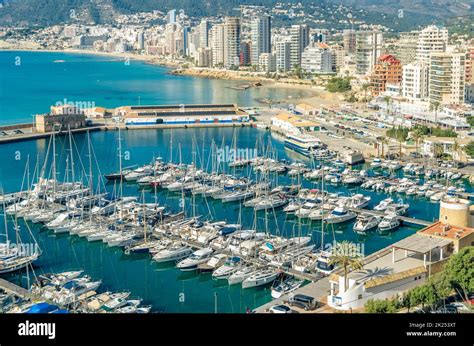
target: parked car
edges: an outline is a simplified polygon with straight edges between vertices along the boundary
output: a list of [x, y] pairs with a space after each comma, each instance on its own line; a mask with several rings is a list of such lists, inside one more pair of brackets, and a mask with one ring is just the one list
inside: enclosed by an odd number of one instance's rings
[[318, 307], [318, 303], [316, 299], [312, 297], [305, 295], [301, 294], [297, 294], [289, 298], [288, 304], [291, 306], [296, 306], [305, 310], [305, 311], [309, 310], [313, 310]]
[[292, 312], [291, 308], [285, 305], [281, 304], [280, 305], [276, 305], [272, 306], [269, 310], [270, 313], [274, 313], [283, 314], [292, 313]]

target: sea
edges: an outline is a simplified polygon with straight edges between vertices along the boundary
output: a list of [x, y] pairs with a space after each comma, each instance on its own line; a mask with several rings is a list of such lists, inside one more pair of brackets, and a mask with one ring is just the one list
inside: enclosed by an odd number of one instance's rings
[[[241, 92], [227, 88], [232, 82], [169, 75], [167, 69], [134, 61], [128, 66], [117, 60], [99, 56], [53, 53], [1, 52], [1, 122], [6, 124], [25, 121], [25, 114], [47, 110], [50, 104], [60, 98], [93, 100], [102, 106], [110, 107], [133, 103], [140, 95], [142, 104], [167, 103], [235, 102], [241, 105], [255, 105], [255, 99], [262, 97], [288, 97], [287, 91], [270, 89], [253, 89]], [[130, 291], [132, 296], [142, 298], [144, 304], [153, 306], [153, 312], [176, 313], [198, 313], [203, 312], [242, 313], [271, 301], [271, 287], [242, 289], [240, 285], [229, 286], [226, 281], [214, 281], [210, 275], [179, 271], [173, 265], [154, 264], [147, 255], [126, 255], [121, 249], [108, 247], [100, 242], [89, 243], [86, 239], [66, 234], [58, 235], [36, 224], [26, 223], [19, 219], [20, 233], [24, 242], [36, 240], [42, 251], [41, 257], [35, 264], [34, 274], [83, 269], [87, 275], [102, 282], [101, 290], [118, 291]], [[312, 165], [318, 164], [286, 148], [282, 137], [262, 129], [238, 126], [225, 128], [122, 130], [120, 135], [125, 167], [134, 167], [148, 163], [159, 157], [168, 162], [193, 163], [208, 171], [213, 167], [214, 148], [238, 148], [260, 155], [264, 152], [275, 158]], [[224, 203], [208, 198], [186, 196], [183, 203], [181, 194], [161, 189], [146, 189], [144, 195], [147, 202], [157, 201], [171, 211], [177, 212], [184, 209], [188, 216], [200, 215], [203, 220], [223, 221], [242, 224], [243, 229], [254, 229], [284, 236], [311, 236], [316, 247], [320, 247], [323, 239], [325, 243], [346, 240], [356, 243], [364, 254], [368, 255], [416, 232], [420, 227], [404, 226], [384, 236], [375, 231], [365, 236], [358, 235], [352, 229], [353, 223], [325, 227], [323, 235], [320, 221], [297, 220], [279, 210], [268, 212], [256, 212], [238, 203]], [[59, 179], [71, 179], [73, 171], [76, 179], [86, 178], [92, 169], [95, 185], [101, 191], [117, 192], [117, 185], [104, 182], [103, 175], [118, 170], [118, 152], [119, 132], [111, 130], [72, 135], [71, 141], [67, 136], [55, 138], [57, 170]], [[7, 193], [21, 190], [33, 181], [45, 159], [49, 147], [48, 168], [51, 164], [52, 138], [41, 139], [0, 145], [0, 189]], [[439, 205], [423, 198], [405, 197], [403, 201], [410, 204], [409, 215], [430, 221], [438, 217]], [[335, 186], [327, 183], [326, 190], [344, 195], [360, 193], [371, 197], [370, 208], [388, 196], [382, 193], [365, 190], [359, 187]], [[249, 168], [233, 169], [224, 161], [218, 169], [230, 174], [259, 179]], [[33, 273], [22, 272], [5, 278], [24, 286], [34, 278]], [[137, 184], [125, 183], [123, 190], [124, 195], [141, 197], [142, 193]], [[295, 183], [294, 179], [284, 175], [273, 175], [271, 179], [274, 185]], [[303, 180], [303, 187], [321, 189], [320, 183]], [[22, 59], [21, 73], [13, 63], [17, 53]], [[14, 237], [12, 219], [7, 219], [10, 238]], [[5, 227], [1, 221], [0, 234], [5, 234]], [[4, 63], [12, 61], [12, 67]], [[362, 165], [358, 169], [368, 168]]]

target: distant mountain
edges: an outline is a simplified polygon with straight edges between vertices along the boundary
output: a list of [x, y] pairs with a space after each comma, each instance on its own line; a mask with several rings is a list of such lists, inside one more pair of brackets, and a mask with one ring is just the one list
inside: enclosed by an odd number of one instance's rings
[[[423, 15], [431, 17], [445, 18], [473, 13], [474, 0], [322, 0], [316, 1], [310, 0], [175, 0], [0, 0], [0, 25], [24, 26], [41, 25], [48, 25], [72, 22], [93, 23], [110, 23], [117, 14], [129, 14], [139, 12], [149, 12], [154, 10], [167, 11], [173, 8], [182, 9], [189, 15], [198, 16], [236, 14], [239, 5], [262, 5], [272, 8], [276, 2], [288, 2], [301, 3], [305, 6], [320, 6], [323, 10], [326, 5], [344, 5], [378, 14], [382, 13], [393, 16], [398, 16], [400, 10], [411, 16]], [[374, 15], [370, 17], [370, 21], [375, 23], [379, 22], [390, 25], [390, 21], [386, 17]]]

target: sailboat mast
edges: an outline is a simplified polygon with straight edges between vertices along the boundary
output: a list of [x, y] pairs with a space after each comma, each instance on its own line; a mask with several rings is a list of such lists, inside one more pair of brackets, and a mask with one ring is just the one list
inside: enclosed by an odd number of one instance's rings
[[70, 125], [68, 125], [69, 143], [70, 150], [71, 164], [71, 176], [73, 184], [75, 181], [75, 176], [74, 169], [75, 171], [74, 162], [73, 154], [72, 139], [72, 134], [70, 129]]
[[322, 161], [321, 170], [322, 179], [321, 182], [322, 202], [322, 214], [321, 233], [321, 250], [324, 250], [324, 224], [325, 202], [324, 183], [324, 178], [325, 180], [324, 173], [324, 161]]

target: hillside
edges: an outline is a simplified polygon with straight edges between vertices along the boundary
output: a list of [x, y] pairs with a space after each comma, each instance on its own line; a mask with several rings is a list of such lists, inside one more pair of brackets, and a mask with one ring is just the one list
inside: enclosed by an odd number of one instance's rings
[[[322, 0], [318, 1], [308, 0], [281, 1], [277, 0], [148, 0], [144, 1], [128, 0], [0, 0], [0, 25], [20, 26], [49, 25], [71, 22], [90, 23], [110, 23], [117, 14], [129, 14], [137, 12], [149, 12], [155, 10], [166, 11], [173, 8], [182, 9], [188, 14], [192, 16], [223, 15], [235, 13], [240, 5], [264, 5], [271, 9], [276, 2], [287, 2], [301, 3], [307, 8], [316, 8], [324, 13], [326, 6], [344, 5], [368, 11], [369, 15], [365, 15], [363, 19], [370, 23], [382, 23], [398, 29], [402, 26], [411, 27], [416, 23], [425, 24], [421, 22], [435, 18], [444, 19], [455, 16], [473, 14], [474, 0], [333, 0]], [[399, 10], [404, 10], [404, 18], [398, 20]], [[196, 1], [200, 2], [200, 6], [196, 6]], [[329, 18], [331, 11], [327, 10]]]

